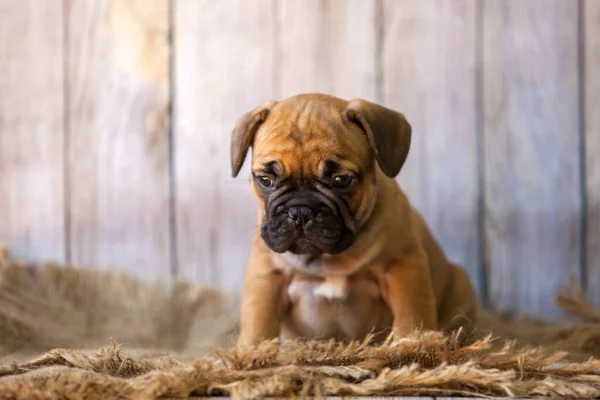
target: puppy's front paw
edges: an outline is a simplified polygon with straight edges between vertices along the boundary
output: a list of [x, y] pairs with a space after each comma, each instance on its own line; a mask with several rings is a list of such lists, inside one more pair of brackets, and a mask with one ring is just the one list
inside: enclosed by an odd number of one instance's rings
[[246, 334], [242, 333], [238, 338], [236, 345], [237, 348], [243, 350], [250, 350], [265, 346], [270, 347], [279, 345], [279, 338], [275, 335]]
[[260, 338], [247, 335], [240, 335], [240, 336], [237, 341], [236, 347], [239, 349], [248, 350], [257, 347], [262, 341]]
[[434, 316], [427, 318], [421, 318], [417, 320], [412, 318], [400, 319], [396, 319], [392, 328], [392, 331], [395, 338], [402, 338], [414, 334], [415, 332], [436, 331], [438, 327]]

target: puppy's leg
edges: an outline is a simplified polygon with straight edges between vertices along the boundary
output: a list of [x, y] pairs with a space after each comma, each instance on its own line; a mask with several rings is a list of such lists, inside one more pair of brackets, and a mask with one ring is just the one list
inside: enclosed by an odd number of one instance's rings
[[259, 250], [254, 246], [245, 276], [244, 291], [241, 304], [240, 327], [240, 335], [238, 339], [238, 345], [244, 347], [253, 346], [264, 340], [273, 339], [279, 337], [281, 315], [283, 304], [282, 293], [284, 278], [281, 273], [274, 269], [268, 255]]
[[454, 265], [448, 264], [451, 271], [450, 278], [450, 283], [441, 301], [439, 309], [440, 328], [449, 333], [462, 328], [461, 342], [467, 343], [471, 338], [476, 322], [476, 300], [474, 290], [467, 274], [464, 270]]
[[383, 296], [391, 310], [394, 319], [393, 326], [394, 334], [401, 337], [409, 333], [416, 328], [427, 330], [437, 330], [437, 318], [436, 301], [425, 255], [417, 250], [416, 254], [397, 260], [386, 268], [380, 278], [380, 284]]

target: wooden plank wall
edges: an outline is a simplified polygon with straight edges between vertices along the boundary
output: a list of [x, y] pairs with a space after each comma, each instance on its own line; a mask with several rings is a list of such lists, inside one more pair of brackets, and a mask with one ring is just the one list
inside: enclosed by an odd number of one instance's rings
[[504, 309], [515, 309], [536, 313], [552, 309], [554, 304], [553, 293], [573, 276], [579, 279], [581, 256], [581, 164], [579, 148], [580, 132], [578, 77], [578, 2], [536, 0], [528, 1], [511, 0], [499, 2], [490, 0], [483, 3], [483, 126], [485, 185], [485, 233], [487, 256], [491, 267], [489, 277], [491, 304]]
[[580, 14], [583, 26], [579, 28], [584, 39], [581, 45], [585, 57], [580, 62], [581, 74], [580, 78], [583, 89], [582, 97], [583, 101], [582, 114], [584, 125], [583, 147], [585, 158], [585, 176], [586, 212], [584, 221], [587, 235], [587, 251], [584, 259], [587, 275], [587, 284], [590, 296], [595, 304], [600, 304], [600, 159], [598, 155], [600, 151], [600, 106], [600, 2], [595, 0], [586, 0]]
[[65, 261], [65, 179], [64, 175], [65, 107], [64, 95], [65, 19], [61, 8], [54, 2], [39, 3], [35, 0], [16, 2], [0, 0], [0, 240], [8, 243], [15, 254], [37, 260], [46, 258], [61, 261]]
[[163, 278], [170, 276], [169, 179], [170, 170], [169, 129], [169, 0], [95, 1], [72, 1], [66, 12], [68, 26], [67, 35], [68, 54], [66, 75], [69, 107], [68, 118], [68, 162], [67, 166], [69, 213], [68, 252], [71, 262], [84, 265], [117, 266], [128, 271]]
[[404, 111], [414, 127], [414, 141], [408, 161], [398, 180], [426, 219], [451, 258], [468, 270], [482, 299], [502, 310], [556, 316], [553, 295], [573, 278], [588, 286], [591, 298], [600, 305], [600, 164], [596, 156], [600, 141], [600, 23], [600, 3], [595, 0], [566, 1], [560, 0], [436, 0], [425, 2], [406, 0], [155, 0], [50, 0], [39, 6], [35, 1], [0, 0], [0, 241], [7, 242], [16, 256], [30, 260], [65, 261], [97, 268], [118, 267], [145, 278], [184, 279], [239, 289], [255, 226], [255, 200], [248, 187], [249, 163], [236, 180], [231, 178], [229, 166], [229, 135], [238, 116], [265, 101], [308, 91], [321, 91], [348, 98], [361, 97]]

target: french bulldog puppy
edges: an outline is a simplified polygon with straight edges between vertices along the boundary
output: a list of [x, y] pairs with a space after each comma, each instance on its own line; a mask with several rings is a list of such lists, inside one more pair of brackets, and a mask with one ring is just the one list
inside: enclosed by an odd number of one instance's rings
[[395, 179], [406, 160], [411, 142], [411, 126], [401, 113], [363, 99], [344, 100], [329, 95], [315, 93], [298, 95], [281, 101], [268, 101], [240, 117], [232, 134], [231, 149], [232, 176], [237, 176], [252, 146], [252, 170], [251, 187], [259, 202], [257, 232], [246, 270], [241, 310], [241, 327], [238, 346], [253, 346], [266, 339], [334, 339], [343, 341], [364, 339], [372, 331], [378, 341], [392, 333], [399, 338], [415, 329], [453, 331], [461, 327], [466, 336], [474, 329], [476, 303], [473, 288], [465, 271], [448, 260], [419, 213], [414, 210]]

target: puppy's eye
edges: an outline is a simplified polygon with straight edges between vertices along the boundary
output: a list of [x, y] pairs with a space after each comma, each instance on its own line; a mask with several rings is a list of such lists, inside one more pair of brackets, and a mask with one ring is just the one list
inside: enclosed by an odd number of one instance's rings
[[344, 189], [350, 187], [350, 186], [354, 181], [354, 177], [350, 175], [338, 175], [333, 178], [332, 182], [332, 186], [335, 188], [340, 189]]
[[273, 186], [274, 181], [272, 177], [265, 175], [260, 175], [262, 176], [258, 176], [257, 179], [261, 186], [268, 188], [272, 186]]

